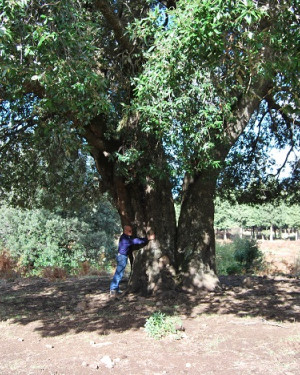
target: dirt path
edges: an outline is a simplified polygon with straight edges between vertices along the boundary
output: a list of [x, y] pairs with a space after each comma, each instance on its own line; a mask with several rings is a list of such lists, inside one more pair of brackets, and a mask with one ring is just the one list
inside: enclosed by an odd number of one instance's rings
[[[250, 374], [279, 375], [300, 375], [300, 284], [298, 279], [278, 277], [255, 277], [251, 278], [235, 277], [221, 277], [222, 291], [191, 296], [185, 294], [167, 295], [157, 298], [144, 298], [132, 295], [123, 296], [119, 301], [110, 299], [107, 293], [109, 282], [108, 278], [85, 277], [52, 283], [46, 280], [21, 280], [11, 283], [2, 282], [0, 286], [0, 338], [1, 356], [0, 371], [1, 375], [18, 374], [55, 374], [59, 375], [94, 374], [138, 375], [143, 374], [199, 374], [246, 375]], [[158, 341], [148, 337], [144, 329], [145, 320], [157, 309], [169, 315], [175, 314], [181, 317], [184, 329], [180, 334], [180, 339], [170, 336]]]

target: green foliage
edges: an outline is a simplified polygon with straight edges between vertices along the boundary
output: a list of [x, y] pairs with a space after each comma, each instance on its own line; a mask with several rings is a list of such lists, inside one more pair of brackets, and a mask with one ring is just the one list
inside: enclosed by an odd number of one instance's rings
[[[166, 29], [159, 21], [161, 14], [156, 9], [148, 18], [136, 23], [135, 35], [145, 38], [147, 42], [154, 40], [145, 55], [147, 62], [142, 73], [135, 81], [136, 85], [137, 107], [143, 117], [144, 130], [162, 137], [168, 153], [177, 171], [187, 171], [191, 173], [204, 168], [221, 168], [222, 159], [218, 150], [226, 150], [230, 142], [227, 125], [236, 121], [235, 110], [239, 105], [240, 98], [249, 95], [248, 101], [252, 100], [251, 91], [263, 78], [276, 76], [279, 64], [284, 71], [285, 80], [290, 82], [289, 86], [293, 92], [290, 99], [298, 104], [298, 90], [295, 84], [298, 70], [296, 66], [299, 55], [295, 30], [297, 25], [296, 10], [292, 6], [275, 7], [271, 18], [266, 7], [257, 5], [255, 1], [233, 1], [195, 0], [177, 2], [176, 9], [168, 12], [171, 21]], [[279, 61], [267, 58], [265, 52], [273, 48], [280, 54], [278, 39], [282, 40], [284, 50], [288, 44], [291, 52]], [[283, 95], [282, 82], [275, 78], [274, 85]], [[289, 16], [292, 24], [291, 30], [286, 29], [286, 20]], [[288, 69], [292, 62], [294, 69]]]
[[43, 209], [27, 210], [16, 209], [3, 206], [0, 209], [0, 236], [1, 246], [8, 251], [14, 259], [18, 261], [20, 267], [35, 273], [39, 273], [43, 267], [56, 267], [63, 268], [70, 272], [78, 268], [80, 263], [86, 261], [95, 266], [99, 266], [101, 262], [106, 262], [114, 256], [116, 245], [114, 241], [114, 236], [120, 231], [116, 215], [111, 206], [107, 202], [103, 202], [92, 212], [83, 212], [80, 216], [74, 217], [62, 217], [61, 215]]
[[271, 204], [255, 205], [239, 204], [232, 201], [230, 202], [217, 198], [215, 201], [215, 225], [216, 229], [230, 229], [239, 227], [244, 229], [261, 228], [265, 228], [269, 229], [271, 225], [276, 228], [286, 229], [287, 228], [300, 229], [300, 209], [299, 204], [288, 205], [284, 202]]
[[216, 249], [216, 257], [217, 273], [220, 275], [242, 274], [249, 273], [254, 273], [258, 271], [263, 269], [263, 255], [261, 251], [260, 251], [256, 242], [252, 240], [242, 239], [236, 238], [233, 243], [223, 244], [217, 244]]
[[178, 330], [177, 326], [181, 326], [181, 321], [179, 317], [169, 316], [159, 311], [152, 314], [146, 321], [145, 326], [145, 330], [149, 336], [156, 339], [160, 339], [170, 334], [176, 334]]
[[6, 94], [11, 94], [11, 98], [22, 97], [24, 79], [33, 88], [39, 87], [40, 93], [45, 91], [46, 95], [39, 104], [41, 108], [50, 112], [64, 114], [68, 112], [76, 113], [76, 117], [84, 122], [101, 112], [107, 110], [108, 104], [105, 93], [105, 81], [104, 76], [98, 73], [102, 61], [100, 54], [99, 41], [103, 35], [94, 17], [78, 2], [64, 0], [50, 4], [42, 4], [38, 1], [15, 1], [1, 1], [0, 9], [3, 39], [0, 45], [3, 71], [1, 83], [6, 88]]
[[245, 273], [252, 272], [259, 269], [262, 265], [263, 261], [263, 254], [259, 249], [257, 243], [253, 240], [248, 240], [236, 238], [234, 242], [234, 249], [235, 247], [234, 256], [235, 260], [240, 264], [242, 268]]
[[233, 208], [231, 203], [227, 201], [223, 201], [221, 202], [217, 197], [216, 202], [216, 208], [214, 222], [215, 227], [219, 229], [224, 230], [233, 228], [236, 224]]
[[[13, 129], [19, 127], [18, 122], [12, 128], [1, 125], [4, 136], [2, 140], [6, 143], [0, 148], [1, 155], [0, 164], [0, 198], [12, 205], [29, 208], [46, 208], [51, 210], [59, 207], [64, 210], [78, 210], [83, 205], [92, 204], [100, 199], [99, 182], [99, 176], [96, 172], [92, 159], [80, 144], [81, 140], [68, 124], [57, 125], [54, 121], [49, 121], [44, 126], [20, 133], [15, 133]], [[13, 117], [6, 120], [13, 122]], [[15, 117], [20, 116], [16, 110]], [[14, 138], [14, 145], [10, 144]], [[9, 112], [13, 110], [11, 107]]]
[[229, 243], [223, 244], [217, 243], [216, 246], [216, 262], [217, 274], [219, 275], [223, 275], [240, 274], [241, 272], [241, 267], [237, 262], [234, 256], [234, 247], [233, 243]]
[[[0, 51], [1, 57], [0, 108], [3, 125], [0, 130], [0, 149], [3, 171], [3, 183], [7, 192], [13, 184], [18, 201], [31, 199], [30, 195], [37, 190], [35, 180], [46, 189], [58, 182], [57, 189], [65, 190], [62, 181], [70, 181], [71, 169], [59, 152], [58, 163], [50, 163], [44, 151], [50, 143], [52, 152], [59, 143], [67, 153], [85, 147], [84, 130], [96, 119], [101, 118], [101, 127], [95, 133], [98, 147], [103, 148], [107, 140], [111, 140], [105, 150], [117, 173], [124, 175], [131, 182], [140, 177], [165, 175], [177, 182], [187, 170], [192, 174], [205, 168], [220, 169], [227, 153], [247, 123], [238, 124], [243, 106], [256, 100], [261, 95], [256, 91], [261, 82], [268, 83], [268, 90], [260, 97], [270, 96], [279, 108], [269, 111], [272, 134], [280, 134], [281, 146], [289, 139], [297, 139], [297, 132], [289, 126], [282, 132], [282, 123], [298, 123], [299, 89], [298, 9], [291, 0], [270, 5], [253, 1], [233, 1], [200, 0], [178, 1], [172, 11], [156, 1], [130, 1], [130, 6], [122, 1], [104, 2], [104, 12], [102, 2], [82, 2], [71, 0], [43, 3], [37, 0], [11, 0], [0, 2]], [[261, 142], [255, 142], [259, 162], [261, 154]], [[169, 167], [163, 161], [163, 157], [153, 157], [164, 153], [168, 155]], [[90, 187], [84, 179], [77, 179], [78, 175], [73, 180]], [[241, 173], [235, 173], [236, 179], [246, 174], [244, 168]], [[15, 171], [14, 178], [8, 178], [11, 167]], [[61, 135], [59, 142], [53, 141], [54, 134]], [[232, 158], [229, 169], [237, 162], [237, 158]], [[282, 121], [278, 121], [277, 112], [282, 114]], [[239, 158], [249, 161], [241, 152]], [[131, 44], [124, 48], [127, 37]], [[299, 147], [298, 142], [289, 142], [295, 147]], [[244, 153], [249, 154], [249, 142]], [[48, 177], [57, 176], [61, 172], [61, 179]], [[167, 15], [168, 25], [162, 22]]]

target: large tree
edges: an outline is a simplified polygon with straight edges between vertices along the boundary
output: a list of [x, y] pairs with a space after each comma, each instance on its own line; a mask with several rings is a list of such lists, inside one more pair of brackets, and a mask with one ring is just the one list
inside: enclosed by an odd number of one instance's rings
[[[258, 121], [256, 128], [269, 127], [278, 147], [288, 144], [293, 148], [299, 146], [295, 135], [298, 127], [297, 109], [299, 102], [299, 41], [298, 37], [299, 11], [294, 1], [257, 0], [237, 1], [208, 0], [172, 1], [99, 0], [89, 1], [61, 0], [54, 2], [31, 0], [1, 1], [1, 70], [0, 92], [2, 112], [1, 138], [2, 170], [0, 177], [10, 179], [6, 168], [27, 163], [22, 157], [39, 150], [37, 169], [43, 169], [43, 154], [38, 139], [52, 141], [53, 135], [64, 140], [61, 146], [72, 144], [74, 149], [78, 142], [91, 153], [100, 176], [100, 188], [109, 192], [120, 215], [121, 223], [134, 223], [138, 235], [150, 228], [156, 232], [156, 240], [148, 250], [140, 251], [136, 257], [131, 282], [131, 288], [145, 293], [180, 285], [186, 289], [213, 288], [217, 282], [215, 271], [214, 200], [218, 176], [236, 161], [234, 156], [227, 158], [230, 150], [241, 159], [245, 147], [250, 144], [253, 156], [258, 153], [258, 135], [236, 148], [237, 142], [250, 120], [264, 112], [270, 115], [267, 121]], [[177, 224], [173, 200], [174, 194], [181, 202], [180, 216]], [[66, 130], [71, 138], [65, 138]]]

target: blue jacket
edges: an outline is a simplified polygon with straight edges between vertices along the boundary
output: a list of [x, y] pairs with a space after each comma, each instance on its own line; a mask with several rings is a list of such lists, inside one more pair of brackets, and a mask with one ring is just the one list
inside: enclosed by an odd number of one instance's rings
[[118, 250], [119, 253], [127, 256], [131, 246], [134, 245], [145, 245], [149, 242], [147, 238], [134, 238], [123, 233], [120, 237], [119, 241]]

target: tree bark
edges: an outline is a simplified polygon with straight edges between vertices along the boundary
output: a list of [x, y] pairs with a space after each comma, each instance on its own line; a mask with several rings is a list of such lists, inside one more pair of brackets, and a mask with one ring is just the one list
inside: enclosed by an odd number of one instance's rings
[[133, 207], [134, 216], [131, 222], [137, 230], [137, 236], [145, 236], [145, 231], [152, 229], [155, 233], [155, 240], [150, 242], [145, 248], [134, 252], [134, 260], [132, 274], [129, 284], [129, 289], [134, 292], [138, 292], [145, 295], [175, 288], [175, 259], [174, 255], [176, 230], [175, 210], [171, 192], [171, 187], [169, 181], [157, 181], [155, 188], [144, 186], [140, 186], [140, 193], [135, 189], [128, 187], [128, 193], [130, 200], [129, 204]]
[[166, 181], [157, 181], [154, 188], [150, 185], [136, 184], [127, 184], [119, 178], [116, 194], [116, 205], [120, 215], [122, 224], [132, 224], [138, 237], [145, 237], [148, 230], [154, 230], [156, 239], [150, 242], [145, 248], [134, 251], [134, 259], [132, 272], [132, 276], [129, 283], [129, 289], [134, 292], [146, 295], [160, 291], [174, 289], [175, 287], [175, 263], [174, 254], [176, 227], [174, 203], [172, 197], [170, 184]]
[[177, 251], [177, 258], [178, 268], [180, 272], [181, 283], [183, 288], [189, 291], [195, 291], [202, 288], [212, 290], [218, 285], [218, 279], [216, 275], [215, 254], [214, 214], [214, 198], [217, 174], [215, 173], [204, 172], [193, 178], [186, 177], [186, 183], [187, 187], [183, 198], [180, 216], [178, 226]]

